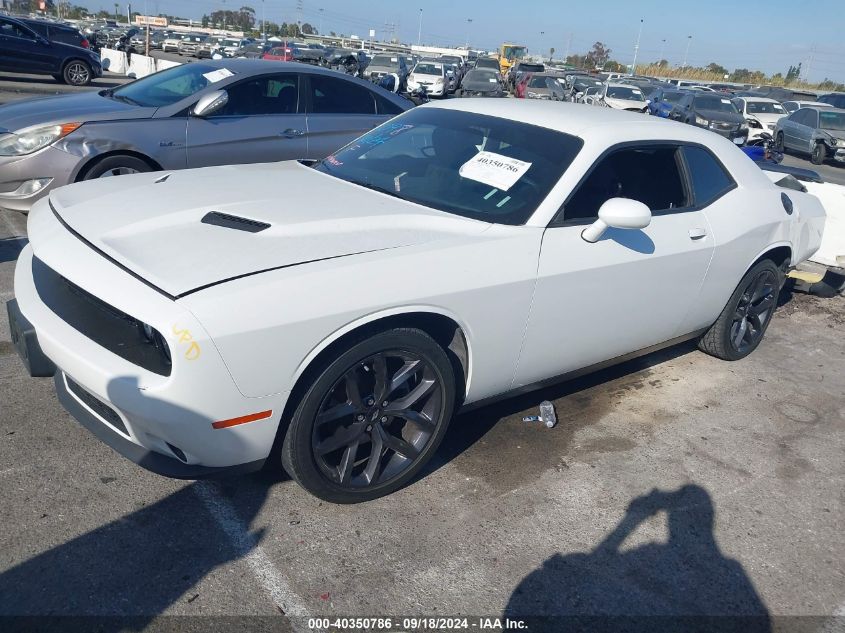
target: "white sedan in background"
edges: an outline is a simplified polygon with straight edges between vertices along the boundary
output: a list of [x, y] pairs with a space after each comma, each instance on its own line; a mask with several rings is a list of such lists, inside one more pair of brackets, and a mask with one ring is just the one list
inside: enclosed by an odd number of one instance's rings
[[618, 83], [607, 83], [602, 88], [593, 102], [593, 105], [602, 106], [620, 110], [626, 110], [636, 112], [646, 112], [647, 108], [646, 100], [640, 88], [633, 85]]
[[[759, 345], [775, 308], [785, 271], [813, 254], [820, 242], [825, 213], [815, 196], [776, 187], [734, 144], [706, 130], [622, 112], [540, 101], [463, 99], [418, 107], [380, 126], [319, 163], [286, 162], [143, 174], [78, 183], [56, 190], [33, 207], [29, 217], [29, 244], [19, 256], [15, 277], [16, 300], [8, 305], [14, 340], [32, 375], [53, 375], [61, 404], [98, 437], [136, 463], [167, 476], [193, 478], [261, 467], [282, 469], [323, 500], [348, 503], [373, 499], [407, 484], [434, 454], [455, 411], [694, 337], [708, 354], [727, 360], [741, 360]], [[126, 199], [144, 199], [145, 205], [125, 205]]]
[[749, 130], [748, 142], [760, 138], [764, 132], [772, 135], [778, 120], [789, 114], [779, 102], [773, 99], [758, 97], [736, 97], [732, 102], [748, 124]]

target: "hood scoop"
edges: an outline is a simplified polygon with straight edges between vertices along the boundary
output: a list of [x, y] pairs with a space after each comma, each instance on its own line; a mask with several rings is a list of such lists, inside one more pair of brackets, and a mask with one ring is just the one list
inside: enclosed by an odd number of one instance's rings
[[237, 230], [253, 233], [260, 232], [268, 228], [270, 228], [271, 224], [251, 219], [219, 212], [209, 212], [201, 219], [201, 223]]

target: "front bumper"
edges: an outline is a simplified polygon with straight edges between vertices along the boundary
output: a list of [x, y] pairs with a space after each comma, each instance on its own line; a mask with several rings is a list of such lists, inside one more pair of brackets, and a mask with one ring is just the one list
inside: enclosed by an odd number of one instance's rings
[[414, 82], [409, 81], [407, 87], [409, 91], [417, 90], [420, 86], [424, 86], [426, 90], [426, 94], [430, 96], [443, 96], [445, 89], [444, 84], [433, 84]]
[[[78, 420], [102, 440], [139, 465], [167, 476], [193, 478], [232, 469], [241, 472], [259, 467], [270, 453], [288, 391], [258, 398], [246, 397], [239, 391], [216, 348], [200, 324], [188, 310], [114, 265], [62, 227], [45, 201], [34, 207], [29, 220], [30, 243], [20, 254], [15, 273], [16, 312], [14, 330], [24, 334], [29, 358], [43, 359], [55, 366], [57, 390], [61, 403]], [[115, 308], [154, 327], [163, 334], [173, 355], [170, 376], [156, 374], [128, 361], [83, 335], [49, 308], [41, 294], [51, 292], [33, 267], [33, 246], [44, 264], [78, 287], [102, 299]], [[237, 418], [263, 411], [267, 416], [245, 424], [215, 428], [212, 423]], [[186, 335], [197, 345], [193, 354], [188, 354], [184, 339]], [[43, 376], [48, 371], [33, 371], [29, 363], [30, 373]], [[71, 383], [78, 387], [75, 392], [68, 387]]]
[[[34, 203], [55, 189], [71, 182], [80, 158], [58, 149], [53, 146], [49, 146], [32, 154], [18, 157], [0, 157], [0, 208], [24, 212], [28, 212]], [[19, 196], [16, 192], [26, 182], [50, 178], [50, 183], [33, 193]]]

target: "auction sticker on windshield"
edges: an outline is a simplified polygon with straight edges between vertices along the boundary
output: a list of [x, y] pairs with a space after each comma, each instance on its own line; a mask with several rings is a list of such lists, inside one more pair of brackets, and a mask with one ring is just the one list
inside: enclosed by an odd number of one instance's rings
[[495, 187], [500, 190], [507, 191], [528, 171], [532, 163], [486, 151], [481, 151], [459, 168], [460, 176], [470, 179]]
[[222, 68], [217, 70], [208, 72], [203, 74], [203, 75], [209, 82], [213, 84], [233, 75], [233, 72], [225, 68]]

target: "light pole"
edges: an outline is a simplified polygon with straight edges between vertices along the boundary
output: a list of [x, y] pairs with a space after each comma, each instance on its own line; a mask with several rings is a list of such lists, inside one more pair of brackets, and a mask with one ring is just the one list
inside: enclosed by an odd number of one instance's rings
[[323, 13], [324, 9], [322, 8], [318, 8], [320, 19], [319, 25], [320, 23], [319, 30], [319, 34], [321, 35], [325, 34], [323, 32]]
[[261, 18], [262, 24], [262, 39], [265, 43], [267, 39], [266, 37], [266, 33], [265, 10], [265, 0], [261, 0], [262, 4], [262, 20]]
[[666, 39], [662, 39], [662, 42], [660, 51], [660, 55], [658, 61], [658, 63], [662, 61], [663, 59], [664, 53], [665, 51]]
[[118, 3], [114, 3], [115, 11], [115, 20], [117, 23], [119, 19], [118, 16], [119, 7]]
[[688, 54], [689, 52], [692, 36], [693, 35], [688, 35], [688, 41], [686, 49], [683, 63], [682, 67], [685, 68], [687, 67]]
[[640, 21], [640, 26], [636, 43], [634, 51], [633, 61], [630, 75], [634, 75], [636, 71], [636, 67], [638, 52], [640, 45], [641, 38], [643, 26], [643, 18]]
[[419, 10], [419, 21], [418, 36], [418, 40], [417, 45], [419, 46], [421, 42], [421, 30], [422, 24], [423, 10], [421, 7]]
[[468, 50], [469, 33], [471, 24], [474, 20], [471, 18], [467, 18], [467, 25], [468, 23], [467, 30], [467, 35], [466, 39], [465, 48]]

